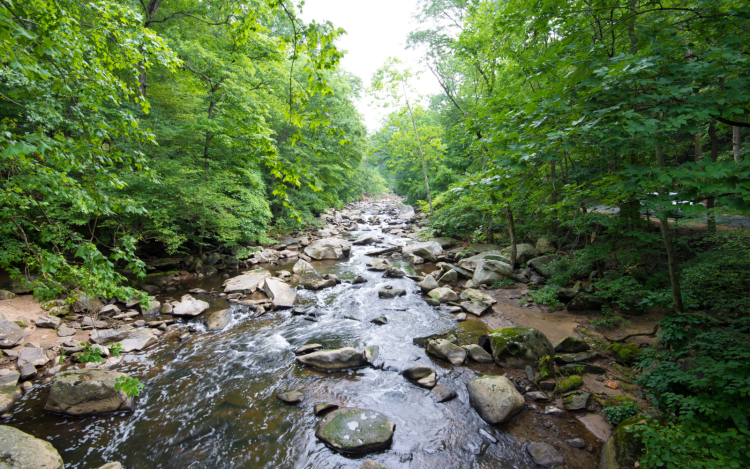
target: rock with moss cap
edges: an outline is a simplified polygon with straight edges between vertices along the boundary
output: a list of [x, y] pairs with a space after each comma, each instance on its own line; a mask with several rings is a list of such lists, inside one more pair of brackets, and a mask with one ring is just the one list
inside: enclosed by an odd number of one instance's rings
[[0, 467], [4, 468], [39, 469], [64, 469], [63, 461], [57, 450], [48, 442], [35, 437], [10, 426], [0, 425]]
[[527, 366], [536, 367], [540, 359], [546, 356], [554, 356], [554, 348], [546, 336], [536, 329], [532, 328], [507, 328], [493, 331], [489, 334], [490, 345], [495, 362], [502, 367], [523, 369]]
[[610, 349], [615, 357], [621, 362], [627, 365], [633, 364], [636, 360], [637, 361], [642, 352], [640, 348], [636, 344], [630, 343], [615, 343], [610, 346]]
[[644, 447], [642, 439], [633, 432], [628, 430], [637, 425], [643, 424], [655, 419], [661, 423], [665, 423], [664, 417], [657, 413], [642, 412], [635, 416], [625, 420], [616, 427], [602, 449], [600, 469], [629, 469], [635, 467], [640, 460], [644, 451]]
[[317, 438], [336, 451], [347, 453], [363, 453], [375, 451], [386, 448], [390, 445], [395, 428], [395, 423], [388, 417], [375, 411], [357, 408], [343, 408], [330, 412], [321, 423], [316, 433]]
[[483, 420], [492, 425], [506, 422], [523, 410], [524, 406], [524, 398], [516, 389], [514, 385], [507, 377], [488, 375], [471, 380], [467, 385], [471, 404]]
[[557, 390], [562, 393], [577, 389], [583, 386], [583, 381], [581, 377], [577, 375], [572, 375], [558, 382], [557, 386]]
[[98, 369], [83, 369], [85, 370], [64, 371], [54, 376], [47, 402], [44, 409], [49, 412], [77, 416], [95, 415], [120, 411], [132, 411], [134, 400], [123, 391], [115, 389], [115, 382], [118, 378], [129, 376], [124, 373]]

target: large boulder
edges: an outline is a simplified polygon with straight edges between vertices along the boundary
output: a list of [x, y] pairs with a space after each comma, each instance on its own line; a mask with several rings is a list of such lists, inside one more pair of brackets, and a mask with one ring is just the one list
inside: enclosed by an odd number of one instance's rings
[[447, 287], [441, 287], [430, 291], [428, 294], [429, 297], [441, 303], [452, 301], [458, 301], [459, 297], [451, 288]]
[[321, 423], [316, 432], [316, 437], [334, 450], [346, 453], [365, 453], [386, 448], [390, 445], [395, 428], [395, 423], [385, 415], [370, 410], [355, 408], [342, 408], [329, 413]]
[[0, 317], [0, 349], [5, 349], [10, 348], [22, 342], [24, 338], [24, 330], [14, 323], [6, 320]]
[[425, 350], [430, 354], [450, 362], [453, 365], [457, 366], [463, 364], [466, 358], [467, 354], [466, 350], [452, 343], [445, 339], [436, 339], [432, 340], [428, 340], [425, 344]]
[[367, 365], [367, 361], [362, 353], [351, 347], [344, 347], [346, 348], [323, 350], [314, 352], [296, 357], [296, 361], [302, 364], [323, 370], [332, 371], [363, 367]]
[[479, 261], [484, 259], [497, 260], [505, 263], [509, 263], [509, 260], [498, 250], [490, 250], [465, 258], [458, 262], [459, 267], [472, 272], [476, 270], [477, 265]]
[[0, 300], [7, 300], [11, 299], [16, 298], [16, 294], [10, 291], [6, 290], [0, 290]]
[[437, 262], [436, 256], [443, 254], [443, 249], [439, 243], [432, 241], [413, 243], [403, 246], [402, 253], [405, 257], [413, 257], [415, 256], [420, 257], [430, 262]]
[[524, 398], [516, 389], [512, 381], [504, 376], [485, 375], [474, 379], [467, 384], [467, 388], [472, 406], [484, 421], [492, 425], [506, 422], [523, 410], [524, 406]]
[[226, 327], [230, 321], [232, 316], [229, 309], [225, 309], [223, 310], [217, 311], [210, 314], [207, 321], [207, 330], [210, 331], [220, 330]]
[[530, 260], [527, 265], [533, 268], [543, 275], [544, 277], [548, 278], [553, 277], [557, 270], [555, 262], [559, 261], [561, 257], [557, 255], [544, 255]]
[[555, 353], [552, 345], [545, 335], [533, 328], [508, 328], [492, 331], [489, 335], [490, 343], [493, 357], [498, 365], [506, 368], [523, 369], [527, 366], [536, 367], [542, 357], [549, 356], [551, 360]]
[[416, 216], [415, 211], [413, 207], [409, 205], [400, 205], [398, 208], [398, 218], [402, 220], [410, 220]]
[[296, 299], [296, 292], [287, 284], [276, 278], [267, 278], [264, 283], [263, 290], [276, 307], [283, 306], [287, 306], [289, 307], [293, 305]]
[[28, 434], [10, 426], [0, 425], [0, 468], [5, 469], [64, 469], [63, 461], [57, 450], [48, 442]]
[[335, 260], [344, 258], [349, 256], [351, 251], [351, 244], [347, 241], [340, 238], [325, 238], [316, 241], [305, 248], [304, 252], [308, 256], [317, 260], [331, 259]]
[[643, 455], [644, 449], [642, 438], [637, 436], [635, 432], [629, 431], [634, 426], [647, 423], [649, 420], [656, 419], [665, 424], [664, 417], [657, 414], [641, 413], [633, 417], [626, 419], [617, 426], [612, 433], [603, 448], [601, 454], [601, 460], [600, 469], [628, 469], [636, 467]]
[[555, 252], [556, 250], [554, 243], [551, 239], [544, 237], [538, 239], [535, 246], [537, 250], [540, 254], [544, 254], [551, 253]]
[[301, 259], [294, 264], [293, 269], [294, 274], [302, 276], [317, 275], [316, 271], [312, 265], [306, 261]]
[[114, 389], [115, 381], [126, 374], [114, 371], [97, 369], [84, 369], [82, 370], [66, 371], [58, 373], [53, 379], [46, 405], [44, 411], [75, 416], [95, 415], [120, 411], [133, 411], [133, 398], [128, 396], [124, 391]]
[[173, 307], [172, 314], [176, 316], [196, 316], [201, 314], [207, 310], [210, 306], [208, 302], [202, 300], [198, 300], [189, 295], [185, 295], [178, 304]]
[[229, 279], [224, 282], [224, 293], [230, 294], [233, 293], [238, 293], [249, 294], [255, 292], [262, 284], [264, 280], [272, 276], [270, 272], [263, 270], [249, 272]]
[[458, 273], [454, 270], [451, 269], [445, 273], [439, 278], [438, 282], [439, 286], [445, 286], [456, 285], [458, 282]]
[[[516, 245], [516, 264], [526, 264], [534, 258], [538, 257], [540, 254], [538, 250], [531, 244], [522, 243]], [[510, 259], [511, 253], [511, 247], [509, 246], [501, 250], [501, 252], [506, 258]]]
[[459, 244], [460, 242], [459, 240], [449, 237], [436, 237], [438, 238], [433, 238], [428, 241], [431, 241], [436, 242], [440, 244], [443, 249], [448, 249]]
[[481, 285], [491, 285], [501, 280], [506, 277], [515, 280], [517, 279], [512, 267], [507, 263], [501, 261], [489, 259], [482, 259], [477, 262], [472, 281], [473, 281], [473, 286], [477, 287]]
[[156, 342], [157, 338], [154, 334], [151, 329], [126, 330], [115, 329], [103, 330], [95, 330], [91, 332], [91, 341], [97, 344], [104, 345], [117, 342], [121, 344], [123, 352], [138, 351], [142, 350]]

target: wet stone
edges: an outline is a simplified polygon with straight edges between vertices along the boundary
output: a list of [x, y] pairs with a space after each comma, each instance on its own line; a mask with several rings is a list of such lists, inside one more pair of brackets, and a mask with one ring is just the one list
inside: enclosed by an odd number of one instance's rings
[[302, 346], [298, 348], [294, 351], [295, 355], [302, 355], [314, 352], [323, 349], [323, 345], [317, 343], [313, 343], [311, 344], [307, 344]]
[[581, 438], [576, 438], [572, 439], [566, 440], [566, 444], [570, 446], [575, 448], [582, 449], [586, 447], [586, 445], [585, 441]]
[[384, 316], [380, 316], [370, 321], [372, 323], [378, 325], [385, 325], [388, 323], [388, 319]]
[[572, 411], [585, 409], [591, 394], [589, 393], [574, 393], [563, 398], [563, 404], [566, 409]]
[[336, 404], [328, 402], [323, 402], [325, 403], [316, 404], [313, 409], [313, 411], [314, 415], [318, 416], [328, 411], [337, 409], [340, 407]]
[[386, 416], [375, 411], [356, 408], [345, 408], [333, 411], [326, 416], [316, 432], [316, 437], [334, 450], [346, 453], [363, 453], [375, 451], [386, 448], [390, 445], [395, 428], [395, 423]]
[[378, 296], [382, 299], [392, 299], [397, 297], [406, 295], [406, 291], [402, 289], [382, 289], [378, 291]]
[[297, 391], [291, 391], [278, 394], [276, 397], [280, 400], [285, 403], [294, 405], [300, 403], [304, 400], [304, 396], [301, 392]]
[[556, 449], [550, 444], [542, 442], [532, 442], [526, 448], [534, 463], [542, 467], [551, 468], [557, 467], [563, 465], [564, 462], [562, 457]]

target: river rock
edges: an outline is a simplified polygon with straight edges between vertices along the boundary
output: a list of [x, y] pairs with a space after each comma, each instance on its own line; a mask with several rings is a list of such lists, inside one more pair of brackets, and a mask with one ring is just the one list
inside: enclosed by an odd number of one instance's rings
[[34, 348], [24, 348], [20, 351], [18, 355], [17, 362], [18, 366], [22, 366], [28, 364], [36, 367], [44, 365], [49, 362], [49, 358], [44, 350], [35, 346]]
[[508, 328], [492, 331], [489, 335], [492, 354], [497, 364], [505, 368], [518, 368], [522, 369], [527, 366], [536, 367], [541, 358], [547, 356], [554, 357], [554, 348], [545, 335], [533, 328]]
[[447, 287], [441, 287], [430, 291], [428, 294], [431, 298], [442, 303], [453, 301], [458, 301], [459, 297], [451, 288]]
[[0, 425], [0, 466], [4, 469], [64, 469], [63, 460], [56, 449], [48, 442], [34, 437], [13, 427]]
[[457, 366], [463, 364], [466, 358], [467, 352], [462, 348], [444, 339], [437, 339], [433, 340], [428, 340], [425, 345], [425, 350], [429, 353], [439, 358], [449, 361], [452, 365]]
[[440, 286], [432, 275], [428, 273], [424, 278], [418, 285], [423, 293], [427, 293], [438, 288]]
[[267, 278], [263, 286], [263, 290], [276, 307], [285, 306], [292, 306], [296, 299], [296, 292], [287, 284], [276, 278]]
[[545, 255], [533, 259], [528, 262], [528, 266], [533, 268], [547, 278], [554, 276], [557, 271], [556, 265], [553, 263], [561, 259], [561, 257], [557, 255]]
[[530, 442], [526, 449], [528, 453], [531, 457], [535, 464], [543, 467], [552, 468], [560, 466], [564, 464], [564, 460], [560, 454], [551, 444], [543, 442]]
[[472, 288], [468, 288], [463, 290], [459, 298], [471, 301], [484, 304], [491, 306], [498, 302], [488, 294], [481, 291], [477, 289]]
[[98, 469], [123, 469], [122, 463], [118, 462], [109, 462], [99, 467]]
[[0, 387], [9, 386], [16, 386], [18, 381], [20, 377], [20, 372], [14, 371], [7, 369], [0, 369]]
[[61, 319], [57, 317], [46, 315], [40, 315], [35, 321], [37, 328], [47, 328], [54, 329], [59, 327], [61, 323]]
[[317, 343], [310, 343], [312, 344], [307, 344], [302, 346], [298, 348], [294, 351], [295, 355], [303, 355], [324, 349], [322, 345]]
[[224, 283], [224, 293], [230, 294], [233, 293], [238, 293], [249, 294], [255, 292], [262, 284], [266, 279], [272, 276], [270, 272], [266, 271], [252, 271], [226, 280]]
[[57, 335], [62, 338], [67, 337], [73, 336], [75, 334], [76, 330], [72, 328], [65, 326], [61, 326], [57, 331]]
[[330, 410], [334, 410], [339, 408], [340, 407], [336, 404], [328, 402], [324, 402], [324, 403], [317, 404], [314, 406], [313, 411], [314, 415], [320, 415], [325, 412]]
[[546, 402], [550, 400], [550, 397], [543, 391], [532, 391], [524, 394], [524, 397], [526, 397], [534, 401]]
[[482, 285], [491, 285], [502, 280], [504, 278], [510, 278], [517, 281], [517, 278], [509, 264], [504, 262], [490, 259], [481, 259], [477, 264], [472, 281], [472, 285], [475, 287]]
[[487, 375], [473, 379], [467, 385], [471, 404], [483, 420], [492, 425], [505, 423], [524, 409], [524, 398], [516, 389], [512, 382], [507, 377]]
[[21, 381], [25, 381], [35, 376], [36, 376], [37, 372], [35, 366], [29, 363], [24, 363], [26, 364], [19, 365], [18, 368], [20, 375]]
[[391, 442], [396, 424], [385, 415], [369, 410], [354, 408], [345, 408], [336, 410], [328, 414], [322, 422], [316, 432], [316, 437], [334, 450], [346, 453], [364, 453], [387, 448]]
[[93, 343], [104, 344], [119, 342], [122, 346], [122, 352], [138, 351], [142, 350], [156, 342], [157, 338], [151, 329], [125, 330], [111, 329], [103, 331], [96, 330], [91, 332], [91, 340]]
[[24, 338], [24, 330], [14, 323], [1, 318], [0, 319], [0, 349], [5, 349], [10, 348], [22, 342]]
[[312, 265], [303, 259], [299, 259], [294, 265], [292, 270], [294, 274], [302, 276], [313, 275], [317, 275], [317, 272]]
[[182, 296], [182, 301], [173, 307], [173, 315], [178, 316], [196, 316], [206, 311], [210, 305], [206, 302], [202, 300], [197, 300], [189, 295]]
[[316, 241], [305, 248], [304, 253], [315, 260], [334, 259], [332, 260], [341, 259], [350, 256], [351, 247], [350, 243], [340, 238], [325, 238]]
[[577, 353], [567, 353], [561, 354], [556, 352], [555, 361], [558, 365], [562, 365], [580, 363], [590, 360], [599, 356], [598, 352], [594, 351], [585, 352]]
[[494, 361], [493, 357], [488, 353], [480, 346], [475, 344], [463, 346], [462, 347], [467, 353], [470, 358], [475, 361], [479, 363], [493, 363]]
[[[4, 414], [10, 410], [17, 399], [21, 397], [21, 391], [19, 387], [14, 385], [10, 385], [6, 386], [0, 386], [0, 415]], [[0, 445], [0, 450], [2, 447]], [[2, 462], [1, 458], [0, 462]]]
[[377, 292], [380, 299], [392, 299], [397, 297], [406, 295], [406, 291], [402, 289], [382, 289]]
[[537, 251], [541, 254], [545, 254], [555, 252], [556, 250], [554, 242], [550, 238], [542, 237], [537, 240], [535, 247]]
[[379, 242], [378, 238], [372, 235], [364, 235], [351, 243], [354, 245], [365, 245], [375, 243]]
[[[527, 264], [531, 260], [539, 256], [540, 254], [539, 252], [533, 245], [524, 243], [516, 244], [516, 264]], [[507, 258], [510, 259], [511, 251], [511, 247], [509, 246], [500, 250], [500, 252]]]
[[133, 411], [133, 398], [128, 396], [124, 391], [119, 391], [114, 388], [116, 379], [127, 374], [113, 371], [96, 369], [83, 369], [85, 370], [63, 371], [54, 376], [44, 411], [75, 416], [95, 415], [120, 411]]
[[385, 325], [389, 322], [388, 321], [387, 317], [383, 316], [379, 316], [371, 320], [370, 322], [377, 325]]
[[497, 260], [505, 263], [509, 263], [509, 260], [504, 256], [503, 256], [499, 250], [489, 250], [460, 260], [458, 263], [459, 267], [468, 271], [473, 272], [475, 271], [480, 260], [486, 259]]
[[374, 367], [376, 366], [376, 361], [379, 355], [379, 345], [371, 345], [364, 348], [364, 357], [368, 364]]
[[588, 343], [584, 340], [576, 337], [569, 336], [564, 338], [555, 344], [554, 345], [554, 349], [556, 353], [564, 354], [565, 353], [576, 353], [589, 351], [590, 347]]
[[492, 307], [483, 303], [481, 303], [470, 301], [464, 301], [459, 303], [461, 308], [465, 311], [476, 316], [480, 317], [486, 313], [491, 311]]
[[461, 277], [468, 279], [471, 279], [473, 276], [473, 270], [470, 271], [459, 266], [446, 263], [442, 262], [438, 262], [437, 266], [441, 271], [446, 272], [453, 270]]
[[300, 403], [304, 401], [304, 394], [298, 391], [288, 391], [290, 392], [279, 393], [276, 397], [283, 402], [287, 404], [291, 404], [292, 405]]
[[433, 387], [430, 394], [436, 402], [440, 403], [449, 401], [453, 399], [457, 396], [456, 392], [450, 388], [446, 386], [439, 384]]
[[406, 276], [406, 273], [402, 270], [392, 266], [386, 269], [384, 274], [383, 277], [386, 278], [401, 278]]
[[350, 347], [345, 348], [324, 350], [314, 352], [296, 357], [296, 362], [323, 370], [334, 371], [355, 368], [359, 368], [367, 365], [364, 355], [355, 349]]
[[407, 380], [412, 381], [417, 381], [430, 375], [435, 374], [435, 370], [427, 366], [418, 365], [409, 368], [403, 371], [402, 374]]
[[387, 260], [383, 259], [372, 259], [366, 263], [368, 270], [377, 271], [383, 271], [387, 270], [390, 266], [390, 264]]
[[229, 309], [225, 309], [223, 310], [217, 311], [210, 314], [207, 321], [207, 331], [213, 331], [220, 330], [226, 327], [230, 321], [232, 316]]
[[438, 286], [443, 286], [456, 285], [458, 282], [458, 273], [454, 270], [450, 270], [442, 275], [438, 281]]
[[10, 291], [6, 290], [0, 290], [0, 300], [7, 300], [12, 299], [17, 297], [18, 296], [14, 293]]
[[568, 395], [563, 398], [563, 405], [568, 411], [582, 410], [586, 409], [591, 393], [574, 393]]
[[441, 245], [442, 249], [449, 249], [454, 246], [458, 245], [460, 242], [459, 240], [449, 237], [437, 237], [429, 240], [429, 241], [436, 242]]
[[307, 280], [302, 286], [306, 289], [315, 291], [336, 286], [337, 284], [336, 280], [331, 278], [327, 279], [320, 277]]
[[432, 241], [424, 242], [412, 243], [403, 247], [402, 252], [405, 257], [413, 257], [415, 256], [420, 257], [430, 262], [436, 262], [437, 260], [436, 256], [442, 255], [443, 250], [439, 243]]

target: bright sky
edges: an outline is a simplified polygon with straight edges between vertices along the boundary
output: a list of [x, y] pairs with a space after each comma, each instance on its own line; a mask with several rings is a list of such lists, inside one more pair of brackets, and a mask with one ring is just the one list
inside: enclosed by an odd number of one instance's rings
[[[337, 44], [339, 48], [348, 51], [341, 64], [344, 69], [360, 77], [367, 88], [373, 73], [382, 65], [388, 57], [397, 57], [414, 69], [424, 70], [420, 80], [416, 83], [419, 93], [423, 95], [438, 94], [441, 90], [439, 85], [428, 69], [419, 64], [420, 55], [415, 51], [406, 49], [406, 41], [408, 33], [417, 27], [412, 17], [417, 10], [418, 0], [306, 0], [302, 10], [302, 16], [305, 20], [330, 21], [337, 27], [345, 29], [347, 34], [341, 38]], [[357, 104], [358, 109], [363, 116], [369, 132], [373, 132], [379, 128], [381, 120], [389, 111], [370, 105], [372, 98], [365, 95]]]

